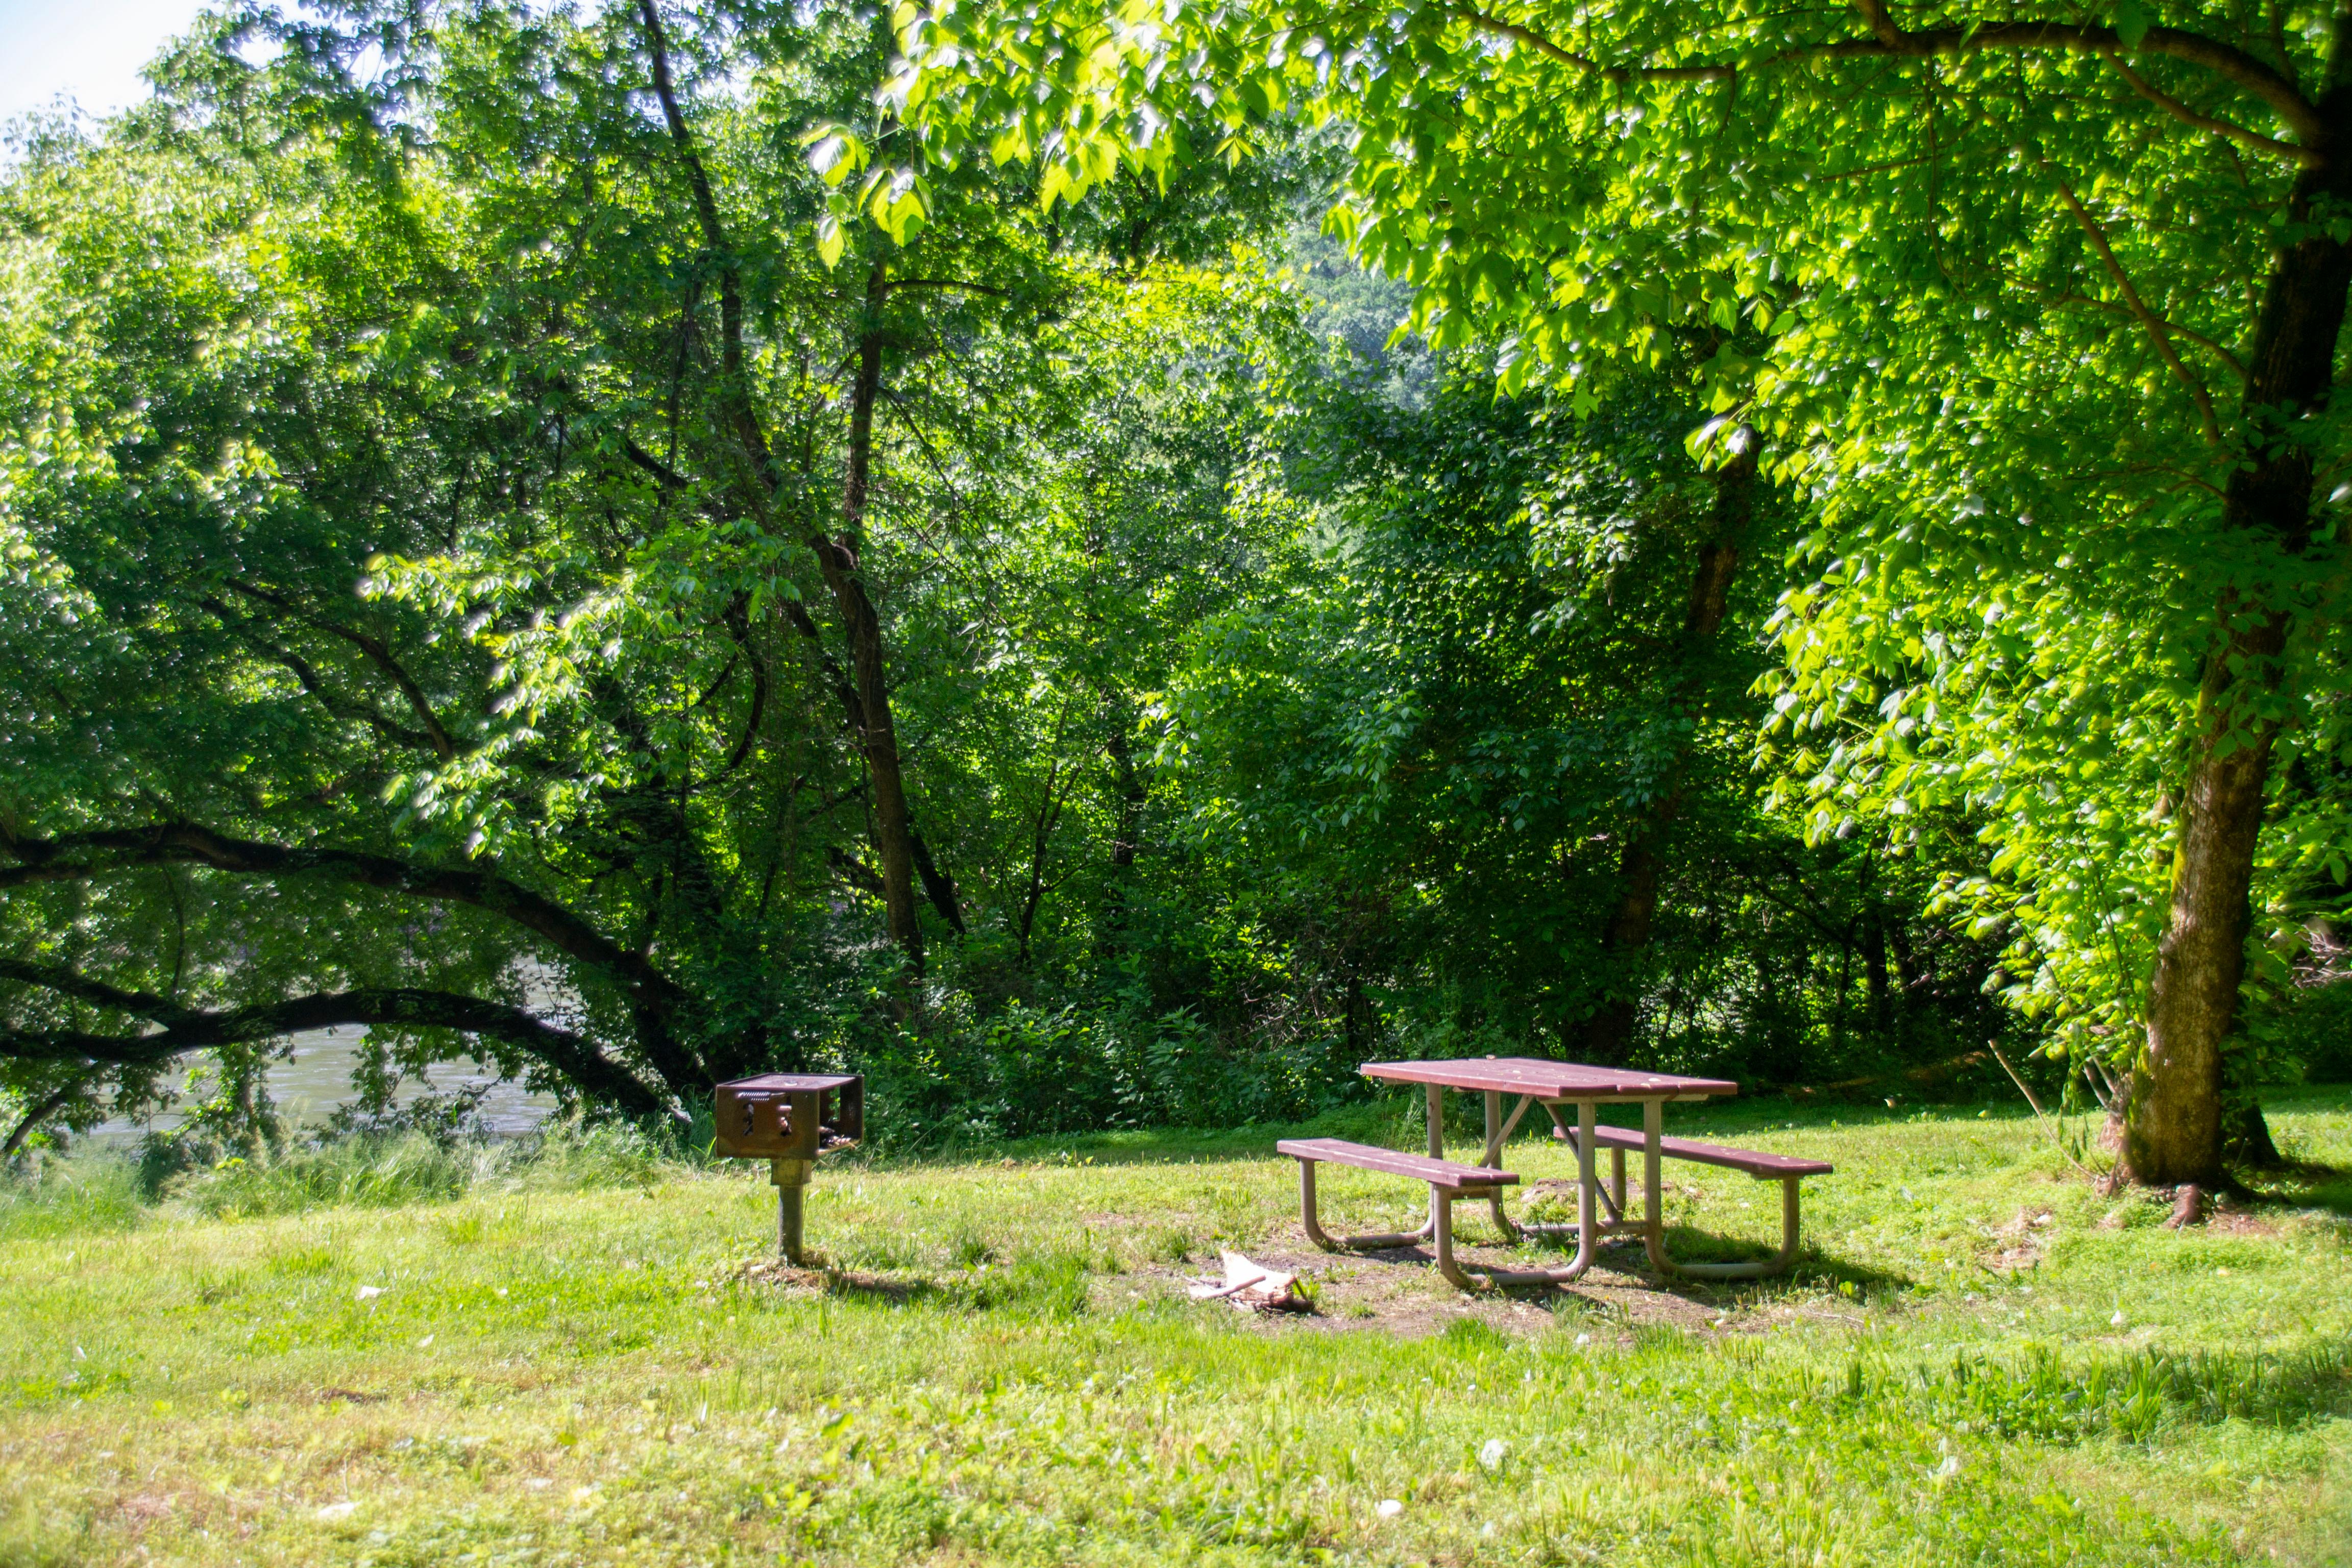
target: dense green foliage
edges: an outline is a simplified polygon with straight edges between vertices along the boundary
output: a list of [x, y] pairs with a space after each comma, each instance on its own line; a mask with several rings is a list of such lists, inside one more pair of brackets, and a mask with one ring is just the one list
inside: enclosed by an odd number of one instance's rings
[[898, 11], [908, 58], [891, 103], [913, 133], [863, 117], [839, 132], [865, 179], [841, 184], [830, 219], [904, 230], [945, 170], [1034, 163], [1049, 205], [1125, 170], [1162, 171], [1245, 148], [1249, 119], [1279, 107], [1349, 128], [1353, 158], [1332, 225], [1379, 267], [1418, 286], [1412, 321], [1438, 346], [1494, 341], [1504, 388], [1552, 384], [1589, 413], [1625, 365], [1693, 374], [1712, 418], [1691, 442], [1722, 473], [1752, 459], [1806, 500], [1803, 582], [1780, 597], [1769, 765], [1816, 837], [1856, 828], [1937, 840], [1949, 813], [1972, 815], [1995, 854], [1952, 898], [2006, 948], [2008, 998], [2126, 1080], [2128, 1161], [2150, 1179], [2212, 1181], [2219, 1172], [2225, 1050], [2243, 1047], [2241, 983], [2273, 986], [2347, 892], [2340, 782], [2341, 410], [2331, 401], [2352, 265], [2352, 23], [2334, 5], [2275, 5], [2260, 23], [2181, 3], [2037, 15], [2005, 4], [1794, 8], [1531, 0], [1491, 7], [1263, 0], [1211, 7], [949, 2]]
[[[1406, 12], [1349, 56], [1212, 57], [1181, 92], [1140, 33], [1033, 103], [1027, 129], [978, 155], [1010, 77], [958, 75], [937, 19], [746, 5], [683, 16], [481, 4], [209, 22], [157, 67], [155, 100], [102, 128], [29, 127], [0, 205], [0, 1092], [31, 1130], [154, 1107], [195, 1064], [194, 1131], [236, 1142], [272, 1134], [262, 1074], [290, 1031], [365, 1025], [369, 1105], [429, 1061], [470, 1053], [603, 1116], [683, 1119], [726, 1076], [824, 1061], [871, 1074], [882, 1136], [912, 1142], [1115, 1125], [1293, 1118], [1359, 1091], [1350, 1068], [1374, 1055], [1537, 1050], [1906, 1094], [1992, 1039], [2118, 1041], [2160, 925], [2165, 784], [2198, 670], [2197, 617], [2242, 554], [2209, 547], [2211, 495], [2155, 459], [2179, 381], [2145, 378], [2058, 273], [2088, 265], [2074, 216], [2006, 207], [2005, 163], [1955, 130], [1983, 187], [1815, 181], [1781, 153], [1812, 100], [1759, 93], [1740, 114], [1796, 113], [1727, 188], [1638, 184], [1717, 131], [1674, 79], [1555, 100], [1528, 50], [1471, 45], [1460, 21]], [[2335, 887], [2330, 689], [2309, 680], [2263, 838], [2275, 989]], [[1947, 207], [2052, 275], [1937, 282], [1886, 316], [1849, 233], [1928, 266]], [[1361, 270], [1311, 225], [1339, 179], [1356, 250], [1402, 282]], [[2294, 1070], [2298, 1026], [2274, 1018], [2240, 1072]], [[1087, 104], [1150, 102], [1164, 137], [1086, 121]], [[1335, 140], [1288, 117], [1299, 105], [1401, 137]], [[2311, 594], [2333, 581], [2324, 549], [2292, 564]], [[934, 75], [892, 77], [902, 41]], [[1766, 232], [1795, 203], [1821, 227]]]

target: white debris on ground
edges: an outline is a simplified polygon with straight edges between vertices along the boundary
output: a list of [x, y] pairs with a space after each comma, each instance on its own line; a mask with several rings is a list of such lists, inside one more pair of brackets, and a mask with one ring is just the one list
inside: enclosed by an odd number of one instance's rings
[[1223, 1280], [1201, 1279], [1191, 1285], [1190, 1295], [1196, 1300], [1227, 1300], [1240, 1310], [1261, 1311], [1306, 1310], [1309, 1304], [1297, 1288], [1297, 1274], [1269, 1269], [1236, 1252], [1223, 1251], [1220, 1255], [1224, 1271]]

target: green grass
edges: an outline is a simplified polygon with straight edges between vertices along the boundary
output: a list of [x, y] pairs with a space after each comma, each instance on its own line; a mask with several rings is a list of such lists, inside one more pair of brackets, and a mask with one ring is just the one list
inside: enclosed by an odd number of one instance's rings
[[[2100, 1197], [2027, 1119], [2002, 1110], [1869, 1119], [1764, 1101], [1669, 1117], [1670, 1129], [1832, 1158], [1839, 1172], [1808, 1186], [1809, 1255], [1793, 1279], [1719, 1289], [1656, 1289], [1624, 1255], [1567, 1293], [1470, 1301], [1422, 1264], [1314, 1255], [1297, 1238], [1292, 1164], [1267, 1156], [1276, 1131], [1053, 1140], [922, 1163], [828, 1163], [810, 1194], [809, 1236], [836, 1267], [825, 1277], [748, 1270], [772, 1235], [764, 1169], [659, 1163], [616, 1139], [520, 1154], [358, 1148], [197, 1175], [150, 1207], [126, 1167], [76, 1160], [0, 1193], [0, 1564], [105, 1563], [1351, 1563], [1782, 1564], [2352, 1562], [2352, 1231], [2338, 1213], [2352, 1191], [2318, 1183], [2197, 1233], [2163, 1231], [2158, 1203]], [[1682, 1245], [1761, 1246], [1777, 1224], [1776, 1189], [1727, 1173], [1668, 1165]], [[1307, 1267], [1318, 1313], [1268, 1322], [1182, 1295], [1224, 1246]], [[2273, 1120], [2292, 1153], [2352, 1167], [2352, 1100], [2339, 1091], [2281, 1100]], [[1334, 1221], [1361, 1229], [1408, 1220], [1415, 1200], [1401, 1184], [1330, 1170], [1324, 1184]], [[1529, 1141], [1508, 1162], [1528, 1179], [1569, 1173], [1559, 1150]], [[1344, 1130], [1410, 1143], [1412, 1130], [1357, 1111]]]

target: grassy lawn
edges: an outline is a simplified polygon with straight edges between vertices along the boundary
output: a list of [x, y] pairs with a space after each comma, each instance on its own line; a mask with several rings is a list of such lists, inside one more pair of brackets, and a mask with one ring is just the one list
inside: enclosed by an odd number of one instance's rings
[[[1792, 1280], [1723, 1289], [1653, 1289], [1625, 1248], [1573, 1290], [1496, 1300], [1457, 1297], [1423, 1263], [1317, 1255], [1297, 1236], [1293, 1165], [1269, 1156], [1276, 1131], [1055, 1141], [953, 1162], [827, 1165], [810, 1195], [808, 1234], [834, 1268], [801, 1276], [760, 1268], [774, 1212], [763, 1167], [699, 1169], [589, 1147], [454, 1170], [422, 1154], [207, 1178], [158, 1208], [135, 1205], [121, 1168], [74, 1161], [0, 1202], [0, 1563], [1312, 1563], [1832, 1564], [2352, 1563], [2352, 1185], [2315, 1185], [2190, 1234], [2163, 1231], [2159, 1205], [2099, 1196], [2027, 1118], [2000, 1110], [1869, 1117], [1761, 1102], [1669, 1115], [1668, 1130], [1834, 1159], [1838, 1173], [1808, 1184], [1808, 1257]], [[1318, 1290], [1315, 1314], [1266, 1321], [1183, 1296], [1223, 1246], [1306, 1266]], [[1777, 1226], [1776, 1187], [1671, 1163], [1673, 1220], [1761, 1243]], [[2322, 1090], [2279, 1101], [2273, 1121], [2290, 1154], [2352, 1168], [2352, 1095]], [[1403, 1184], [1327, 1169], [1327, 1214], [1354, 1229], [1411, 1221]], [[1507, 1162], [1529, 1179], [1570, 1173], [1559, 1149], [1528, 1141]], [[1410, 1144], [1414, 1130], [1360, 1116], [1332, 1130]]]

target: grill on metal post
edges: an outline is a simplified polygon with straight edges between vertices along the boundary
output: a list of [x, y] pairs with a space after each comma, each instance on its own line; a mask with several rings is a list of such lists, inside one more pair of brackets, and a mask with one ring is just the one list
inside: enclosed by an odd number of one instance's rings
[[860, 1076], [770, 1073], [721, 1083], [715, 1091], [716, 1152], [724, 1157], [768, 1159], [779, 1194], [779, 1250], [785, 1259], [797, 1266], [803, 1262], [803, 1194], [819, 1153], [856, 1143], [863, 1136], [863, 1087]]

